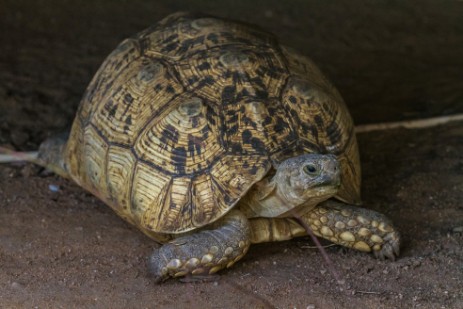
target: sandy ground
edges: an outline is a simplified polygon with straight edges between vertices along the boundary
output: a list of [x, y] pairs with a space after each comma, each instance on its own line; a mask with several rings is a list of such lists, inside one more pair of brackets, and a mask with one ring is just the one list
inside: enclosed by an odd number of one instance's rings
[[[0, 307], [9, 308], [384, 308], [463, 308], [463, 127], [461, 122], [429, 129], [411, 131], [402, 129], [358, 135], [363, 163], [363, 196], [365, 205], [389, 215], [403, 234], [402, 256], [395, 262], [379, 261], [370, 256], [335, 246], [325, 248], [335, 269], [345, 281], [344, 285], [337, 285], [321, 255], [308, 238], [273, 244], [254, 246], [240, 263], [221, 274], [216, 282], [184, 283], [170, 281], [157, 286], [147, 274], [146, 258], [157, 245], [120, 219], [105, 205], [72, 183], [45, 173], [37, 166], [20, 164], [0, 166]], [[358, 124], [425, 117], [463, 112], [463, 3], [448, 1], [421, 1], [419, 6], [405, 5], [398, 1], [290, 1], [94, 1], [34, 1], [2, 0], [0, 7], [0, 145], [20, 150], [33, 150], [49, 134], [66, 129], [70, 124], [83, 91], [100, 63], [118, 42], [170, 13], [180, 10], [200, 11], [255, 23], [277, 34], [282, 42], [312, 57], [331, 78], [344, 96], [355, 119]], [[50, 191], [50, 185], [60, 186], [58, 192]]]

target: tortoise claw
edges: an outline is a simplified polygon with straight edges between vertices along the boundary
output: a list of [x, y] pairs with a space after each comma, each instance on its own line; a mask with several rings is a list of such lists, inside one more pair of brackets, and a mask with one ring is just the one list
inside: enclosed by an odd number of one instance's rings
[[384, 237], [384, 243], [381, 248], [382, 249], [374, 251], [374, 256], [379, 259], [381, 260], [385, 260], [386, 258], [392, 261], [396, 261], [395, 260], [400, 254], [400, 234], [397, 232], [393, 232], [388, 234], [388, 235]]

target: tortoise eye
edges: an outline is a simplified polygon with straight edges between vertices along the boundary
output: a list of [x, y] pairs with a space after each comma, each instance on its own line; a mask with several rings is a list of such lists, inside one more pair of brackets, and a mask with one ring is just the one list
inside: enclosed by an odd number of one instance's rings
[[304, 174], [305, 172], [307, 175], [314, 176], [318, 174], [319, 170], [318, 170], [317, 166], [316, 166], [312, 164], [308, 164], [303, 167]]

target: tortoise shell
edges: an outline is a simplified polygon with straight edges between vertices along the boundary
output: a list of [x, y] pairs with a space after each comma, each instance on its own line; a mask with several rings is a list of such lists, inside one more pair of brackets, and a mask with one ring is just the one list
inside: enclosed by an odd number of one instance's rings
[[342, 99], [336, 90], [310, 60], [279, 44], [273, 35], [251, 26], [206, 16], [178, 13], [166, 18], [155, 25], [124, 41], [107, 57], [90, 84], [79, 107], [65, 151], [65, 163], [70, 176], [79, 184], [102, 198], [121, 216], [144, 230], [160, 233], [181, 233], [201, 227], [218, 219], [230, 210], [250, 188], [283, 160], [305, 153], [331, 153], [338, 156], [342, 167], [342, 185], [336, 198], [356, 204], [360, 201], [360, 171], [357, 145], [351, 118]]

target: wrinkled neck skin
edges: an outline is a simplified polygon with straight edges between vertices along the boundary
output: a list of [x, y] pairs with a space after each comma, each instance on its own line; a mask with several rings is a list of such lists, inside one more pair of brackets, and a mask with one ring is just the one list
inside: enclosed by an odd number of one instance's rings
[[240, 205], [242, 211], [249, 217], [268, 217], [268, 218], [301, 216], [313, 209], [318, 204], [330, 198], [336, 194], [338, 188], [330, 187], [323, 188], [318, 187], [307, 190], [301, 195], [281, 184], [281, 180], [276, 177], [264, 179], [253, 187], [247, 195], [241, 200]]

